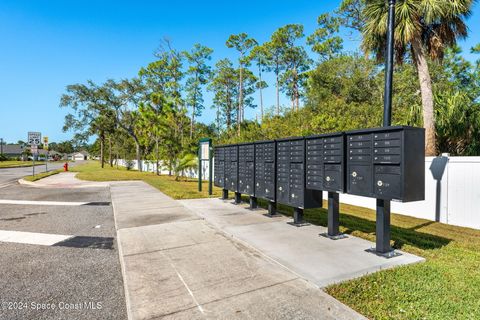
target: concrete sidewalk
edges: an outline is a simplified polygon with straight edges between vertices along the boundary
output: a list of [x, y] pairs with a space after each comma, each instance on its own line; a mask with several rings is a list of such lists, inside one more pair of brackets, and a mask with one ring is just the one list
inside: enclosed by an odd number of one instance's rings
[[260, 209], [253, 211], [246, 209], [247, 204], [233, 205], [231, 200], [209, 199], [195, 199], [178, 201], [188, 208], [205, 218], [208, 222], [235, 238], [245, 242], [297, 273], [321, 287], [359, 277], [363, 275], [385, 269], [424, 261], [423, 258], [404, 252], [399, 256], [389, 259], [364, 251], [375, 246], [372, 242], [352, 236], [345, 239], [331, 240], [318, 235], [328, 231], [325, 227], [311, 225], [298, 228], [286, 223], [293, 219], [283, 216], [274, 219], [263, 216], [268, 211]]
[[[120, 184], [111, 183], [111, 194], [115, 217], [128, 311], [130, 319], [363, 319], [363, 317], [277, 262], [249, 246], [228, 236], [187, 208], [183, 204], [190, 206], [196, 203], [175, 201], [143, 182], [129, 182]], [[221, 206], [213, 210], [218, 214], [225, 214]], [[208, 201], [199, 203], [204, 210]], [[221, 205], [221, 201], [212, 199]]]
[[20, 184], [34, 187], [43, 188], [80, 188], [103, 187], [108, 187], [110, 182], [100, 182], [86, 181], [78, 179], [74, 176], [78, 173], [76, 172], [62, 172], [57, 174], [49, 176], [33, 182], [22, 179], [18, 180]]

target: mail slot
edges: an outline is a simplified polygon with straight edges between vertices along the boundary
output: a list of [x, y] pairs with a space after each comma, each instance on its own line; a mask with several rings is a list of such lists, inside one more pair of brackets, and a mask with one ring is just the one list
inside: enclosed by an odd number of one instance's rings
[[238, 145], [229, 145], [224, 147], [225, 167], [225, 188], [230, 191], [238, 192]]
[[238, 147], [238, 192], [249, 195], [254, 196], [255, 180], [255, 145], [252, 143], [248, 143], [246, 144], [239, 144]]
[[[344, 192], [345, 186], [344, 162], [345, 152], [345, 141], [343, 133], [318, 135], [306, 137], [307, 153], [306, 163], [307, 167], [306, 177], [308, 189], [336, 192]], [[317, 152], [313, 153], [314, 151], [320, 150], [320, 156], [317, 156]], [[312, 150], [310, 155], [308, 150]]]
[[317, 144], [307, 143], [303, 137], [282, 139], [277, 141], [277, 163], [276, 192], [276, 199], [279, 203], [302, 209], [309, 208], [317, 208], [322, 206], [322, 194], [321, 189], [316, 189], [310, 188], [321, 181], [322, 177], [321, 172], [322, 168], [313, 167], [314, 175], [312, 174], [313, 179], [306, 181], [306, 157], [323, 159], [323, 143]]
[[[265, 199], [271, 201], [275, 201], [276, 189], [276, 178], [275, 180], [276, 172], [276, 145], [275, 141], [271, 140], [269, 141], [259, 141], [255, 142], [255, 182], [254, 195], [255, 197]], [[289, 145], [282, 147], [282, 151], [285, 159], [283, 160], [288, 162], [289, 158]], [[288, 174], [286, 167], [283, 173]]]
[[424, 129], [404, 126], [399, 126], [351, 131], [346, 133], [347, 147], [346, 167], [347, 171], [347, 193], [357, 195], [389, 200], [398, 200], [404, 202], [424, 200], [425, 176]]
[[223, 146], [217, 146], [214, 150], [214, 185], [221, 188], [225, 188], [225, 182], [224, 178], [225, 172], [225, 159], [224, 155], [225, 147]]

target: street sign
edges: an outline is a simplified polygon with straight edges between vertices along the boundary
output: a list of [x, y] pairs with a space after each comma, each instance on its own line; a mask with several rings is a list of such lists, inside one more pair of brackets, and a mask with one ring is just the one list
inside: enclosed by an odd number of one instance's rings
[[28, 144], [30, 144], [32, 146], [36, 146], [40, 145], [41, 141], [41, 133], [39, 132], [28, 132]]
[[205, 141], [200, 143], [201, 147], [201, 160], [208, 160], [209, 158], [209, 149], [210, 145], [209, 141]]
[[38, 151], [38, 147], [36, 145], [32, 145], [31, 147], [31, 151], [32, 155], [37, 153]]
[[49, 142], [48, 136], [44, 136], [43, 139], [43, 146], [44, 150], [48, 150]]

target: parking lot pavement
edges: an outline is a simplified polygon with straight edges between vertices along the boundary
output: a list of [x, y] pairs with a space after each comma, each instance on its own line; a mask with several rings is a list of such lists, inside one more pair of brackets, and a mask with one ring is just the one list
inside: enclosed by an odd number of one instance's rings
[[[40, 189], [16, 185], [0, 189], [0, 199], [42, 201], [43, 204], [0, 204], [0, 250], [2, 254], [0, 261], [0, 301], [0, 319], [126, 319], [125, 299], [118, 255], [115, 230], [109, 192], [107, 188], [59, 189]], [[45, 201], [85, 202], [90, 204], [76, 206], [48, 205]], [[53, 237], [65, 240], [52, 244], [47, 241]]]

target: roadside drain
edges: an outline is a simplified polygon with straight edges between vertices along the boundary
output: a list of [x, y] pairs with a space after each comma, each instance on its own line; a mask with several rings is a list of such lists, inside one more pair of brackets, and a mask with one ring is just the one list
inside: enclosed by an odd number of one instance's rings
[[53, 246], [71, 247], [76, 248], [83, 248], [104, 249], [108, 249], [113, 250], [113, 237], [98, 237], [80, 236], [76, 236], [54, 244]]

